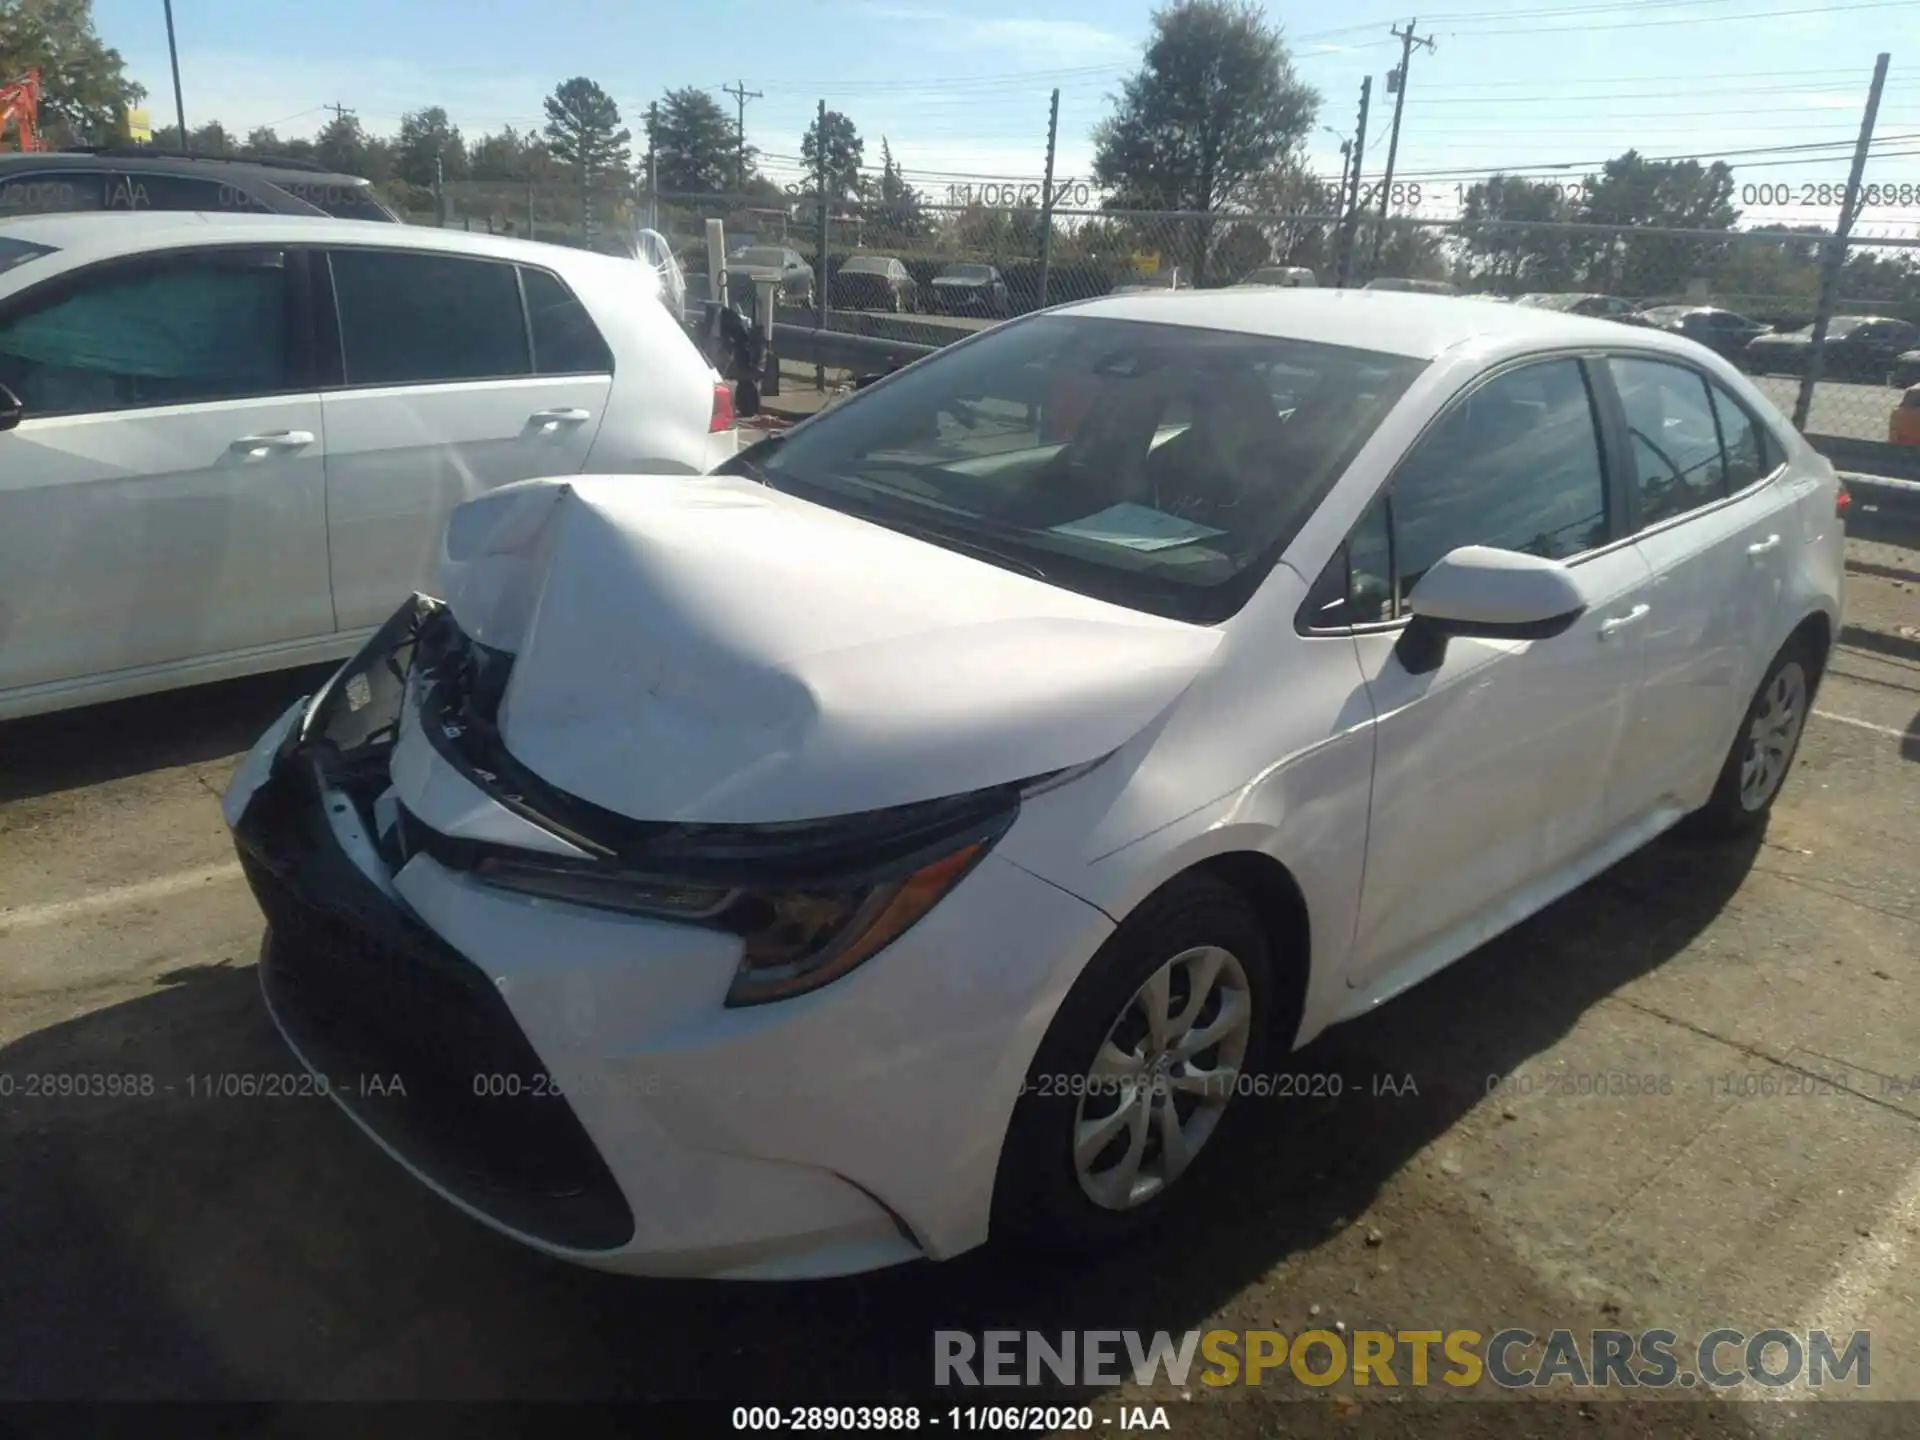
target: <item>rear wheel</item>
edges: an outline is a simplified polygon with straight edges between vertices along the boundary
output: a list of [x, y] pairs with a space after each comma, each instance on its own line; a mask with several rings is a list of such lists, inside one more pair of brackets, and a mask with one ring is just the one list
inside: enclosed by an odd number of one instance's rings
[[1245, 1076], [1257, 1074], [1265, 1051], [1273, 982], [1267, 935], [1249, 903], [1219, 880], [1197, 875], [1178, 879], [1144, 903], [1109, 938], [1063, 1003], [1031, 1066], [1003, 1150], [994, 1201], [994, 1231], [1028, 1244], [1072, 1252], [1098, 1249], [1155, 1222], [1171, 1194], [1217, 1144]]
[[1763, 825], [1792, 765], [1813, 701], [1817, 669], [1811, 646], [1797, 637], [1774, 659], [1747, 710], [1708, 803], [1686, 819], [1685, 829], [1701, 838], [1727, 838], [1750, 832]]

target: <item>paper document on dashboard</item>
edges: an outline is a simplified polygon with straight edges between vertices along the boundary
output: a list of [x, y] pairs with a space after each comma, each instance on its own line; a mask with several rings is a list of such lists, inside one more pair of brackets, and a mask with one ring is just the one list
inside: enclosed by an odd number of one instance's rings
[[1226, 532], [1132, 503], [1121, 503], [1088, 517], [1052, 527], [1052, 532], [1145, 551], [1154, 551], [1217, 537]]

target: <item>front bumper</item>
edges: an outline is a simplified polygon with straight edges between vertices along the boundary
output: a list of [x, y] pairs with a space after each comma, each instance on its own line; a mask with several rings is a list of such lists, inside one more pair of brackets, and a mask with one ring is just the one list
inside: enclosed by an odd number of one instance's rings
[[[526, 824], [424, 744], [405, 675], [420, 604], [403, 611], [312, 700], [288, 713], [244, 762], [224, 803], [244, 869], [270, 925], [260, 971], [267, 1004], [288, 1042], [354, 1121], [418, 1178], [483, 1223], [559, 1258], [628, 1273], [777, 1279], [851, 1272], [923, 1256], [943, 1258], [984, 1241], [1001, 1140], [1024, 1072], [1066, 987], [1111, 928], [1101, 912], [991, 854], [936, 908], [874, 960], [813, 994], [745, 1010], [724, 1007], [740, 941], [715, 931], [509, 894], [418, 852], [395, 858], [391, 836], [426, 818], [474, 836]], [[388, 731], [376, 723], [388, 706], [400, 716]]]

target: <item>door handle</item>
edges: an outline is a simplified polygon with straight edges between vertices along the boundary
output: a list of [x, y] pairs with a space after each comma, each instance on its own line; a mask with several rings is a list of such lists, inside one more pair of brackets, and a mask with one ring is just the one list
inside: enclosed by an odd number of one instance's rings
[[1765, 540], [1751, 544], [1747, 548], [1747, 555], [1754, 557], [1762, 556], [1778, 548], [1782, 538], [1777, 534], [1767, 536]]
[[1626, 614], [1604, 621], [1599, 628], [1599, 638], [1604, 641], [1620, 631], [1639, 622], [1650, 613], [1650, 605], [1644, 603], [1633, 606]]
[[589, 411], [581, 408], [558, 408], [534, 413], [529, 418], [529, 423], [536, 425], [549, 432], [556, 430], [562, 424], [577, 424], [586, 422], [590, 418]]
[[316, 438], [312, 432], [303, 430], [288, 430], [244, 436], [232, 442], [230, 449], [255, 454], [263, 454], [273, 450], [296, 450], [313, 444]]

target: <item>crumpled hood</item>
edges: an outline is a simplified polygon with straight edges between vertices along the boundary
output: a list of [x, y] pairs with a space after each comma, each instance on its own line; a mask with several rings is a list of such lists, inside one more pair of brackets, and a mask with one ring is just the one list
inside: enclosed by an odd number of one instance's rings
[[451, 517], [441, 571], [446, 601], [466, 635], [517, 656], [498, 712], [502, 741], [520, 762], [560, 789], [634, 819], [707, 823], [774, 823], [865, 811], [962, 793], [1099, 758], [1138, 732], [1185, 690], [1219, 644], [1219, 633], [1110, 605], [733, 477], [619, 477], [524, 481], [466, 502]]

